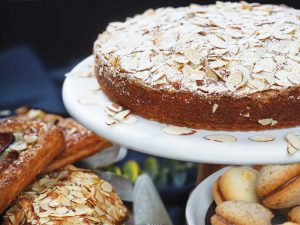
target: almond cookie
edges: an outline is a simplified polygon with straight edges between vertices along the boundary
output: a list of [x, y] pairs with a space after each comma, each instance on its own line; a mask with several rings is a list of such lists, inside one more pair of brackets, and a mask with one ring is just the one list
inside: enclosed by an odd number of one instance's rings
[[271, 211], [263, 206], [257, 203], [251, 203], [243, 201], [226, 201], [219, 204], [215, 210], [216, 214], [212, 216], [211, 221], [212, 225], [271, 225], [271, 219], [274, 217]]
[[231, 168], [216, 180], [213, 186], [213, 196], [216, 203], [219, 204], [222, 202], [230, 200], [241, 200], [251, 202], [259, 202], [255, 192], [255, 187], [257, 172], [253, 169], [246, 167], [234, 167]]
[[257, 177], [256, 190], [257, 195], [263, 204], [267, 207], [273, 209], [280, 209], [292, 207], [300, 205], [300, 164], [292, 164], [290, 165], [270, 165], [262, 167]]

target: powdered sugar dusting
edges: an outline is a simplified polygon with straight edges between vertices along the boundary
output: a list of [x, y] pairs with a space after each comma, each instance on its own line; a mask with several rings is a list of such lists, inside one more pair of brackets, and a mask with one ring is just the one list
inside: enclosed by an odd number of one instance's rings
[[299, 53], [300, 43], [300, 11], [295, 9], [283, 6], [250, 4], [244, 2], [236, 3], [229, 3], [218, 2], [210, 6], [191, 5], [187, 7], [151, 9], [142, 14], [128, 19], [124, 22], [116, 22], [109, 24], [105, 32], [101, 34], [95, 44], [95, 54], [108, 66], [118, 72], [112, 75], [125, 77], [139, 81], [145, 85], [153, 88], [180, 91], [191, 91], [201, 93], [222, 93], [242, 95], [268, 90], [281, 90], [300, 84], [300, 57]]

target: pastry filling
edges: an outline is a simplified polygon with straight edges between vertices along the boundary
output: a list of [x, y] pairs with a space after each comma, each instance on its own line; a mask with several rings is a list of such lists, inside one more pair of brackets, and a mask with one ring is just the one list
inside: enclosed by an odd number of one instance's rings
[[19, 153], [26, 150], [34, 144], [37, 140], [37, 136], [34, 134], [26, 134], [21, 131], [17, 131], [19, 132], [11, 133], [7, 132], [3, 133], [0, 133], [0, 161], [12, 162], [18, 158]]
[[262, 197], [262, 200], [264, 200], [276, 193], [280, 191], [289, 185], [300, 177], [300, 174], [297, 175], [293, 177], [289, 180], [283, 184], [279, 186], [273, 190], [269, 193]]
[[227, 201], [222, 192], [220, 186], [220, 181], [221, 177], [219, 177], [217, 184], [217, 191], [221, 200], [223, 201], [221, 202]]

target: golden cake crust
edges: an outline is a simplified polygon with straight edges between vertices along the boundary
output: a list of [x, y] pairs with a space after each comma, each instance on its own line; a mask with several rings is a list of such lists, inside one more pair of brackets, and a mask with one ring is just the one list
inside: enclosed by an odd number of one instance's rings
[[281, 6], [239, 3], [218, 3], [214, 5], [204, 6], [194, 5], [177, 9], [167, 8], [147, 11], [143, 14], [129, 19], [123, 23], [111, 23], [105, 32], [101, 34], [94, 45], [95, 64], [95, 74], [105, 94], [113, 101], [146, 118], [170, 124], [195, 128], [217, 130], [260, 130], [295, 126], [300, 124], [300, 79], [299, 60], [300, 32], [299, 11], [291, 8]]

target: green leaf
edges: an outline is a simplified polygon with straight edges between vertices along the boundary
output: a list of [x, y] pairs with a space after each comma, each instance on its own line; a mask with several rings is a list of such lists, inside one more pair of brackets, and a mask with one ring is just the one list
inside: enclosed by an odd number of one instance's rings
[[154, 157], [148, 157], [143, 163], [143, 168], [144, 172], [148, 174], [154, 181], [157, 176], [158, 176], [159, 172], [159, 165], [157, 159]]
[[134, 160], [130, 160], [127, 162], [126, 163], [123, 168], [123, 175], [127, 178], [133, 183], [135, 182], [141, 171], [139, 164], [135, 161]]

